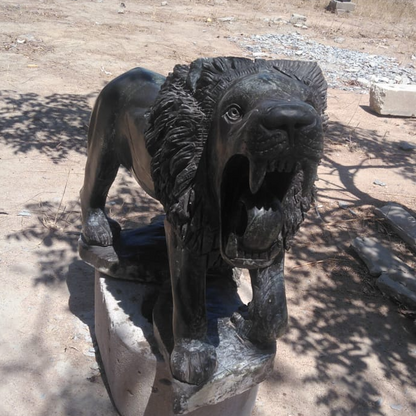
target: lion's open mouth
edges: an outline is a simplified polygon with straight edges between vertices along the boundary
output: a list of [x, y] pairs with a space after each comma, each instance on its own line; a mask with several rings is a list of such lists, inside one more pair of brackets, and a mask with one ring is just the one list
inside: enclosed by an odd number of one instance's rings
[[256, 165], [243, 155], [236, 155], [228, 161], [223, 173], [221, 189], [221, 240], [223, 256], [236, 267], [267, 267], [282, 249], [282, 230], [283, 226], [285, 198], [299, 167], [295, 160], [286, 159], [281, 161], [265, 162]]

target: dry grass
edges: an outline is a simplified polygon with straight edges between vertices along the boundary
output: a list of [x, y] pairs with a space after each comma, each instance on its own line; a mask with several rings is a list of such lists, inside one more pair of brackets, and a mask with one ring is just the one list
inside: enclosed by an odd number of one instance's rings
[[416, 23], [416, 0], [354, 0], [357, 4], [357, 14], [368, 18], [381, 20], [387, 23], [400, 23], [411, 22], [414, 26]]
[[[351, 0], [358, 5], [354, 14], [357, 15], [377, 20], [381, 20], [387, 23], [400, 23], [406, 21], [412, 22], [416, 25], [416, 0]], [[312, 8], [322, 10], [326, 8], [330, 0], [288, 0], [284, 4], [304, 8]], [[256, 10], [267, 9], [269, 6], [278, 4], [278, 1], [262, 0], [239, 0], [238, 3], [251, 5], [252, 8]]]

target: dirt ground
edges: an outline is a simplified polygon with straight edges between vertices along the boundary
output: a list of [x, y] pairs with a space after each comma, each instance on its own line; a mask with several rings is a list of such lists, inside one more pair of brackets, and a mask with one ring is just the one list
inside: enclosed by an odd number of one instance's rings
[[[282, 17], [287, 20], [293, 12], [307, 15], [309, 28], [305, 31], [311, 38], [331, 45], [338, 36], [346, 38], [342, 47], [393, 56], [403, 63], [411, 62], [415, 42], [405, 36], [408, 25], [389, 25], [352, 16], [335, 16], [324, 11], [269, 2], [169, 0], [165, 7], [158, 1], [124, 0], [125, 9], [115, 0], [2, 0], [0, 7], [0, 185], [3, 196], [0, 202], [0, 414], [6, 416], [35, 415], [116, 416], [97, 363], [93, 342], [93, 270], [79, 260], [76, 250], [80, 224], [78, 192], [82, 184], [89, 113], [99, 91], [109, 80], [131, 68], [140, 65], [167, 75], [176, 63], [187, 63], [200, 56], [246, 55], [229, 37], [295, 30], [291, 25], [271, 25], [263, 19]], [[414, 322], [402, 308], [382, 296], [363, 265], [351, 255], [348, 244], [357, 235], [375, 236], [390, 245], [396, 254], [414, 266], [413, 254], [373, 215], [373, 208], [393, 200], [416, 212], [416, 156], [397, 147], [401, 140], [416, 144], [416, 119], [378, 117], [368, 109], [368, 95], [329, 90], [329, 112], [330, 122], [324, 158], [319, 173], [319, 199], [299, 234], [294, 248], [287, 256], [286, 271], [290, 325], [288, 333], [279, 340], [274, 372], [261, 386], [253, 416], [331, 416], [416, 415], [416, 338]], [[144, 194], [127, 173], [121, 172], [109, 198], [110, 214], [127, 226], [142, 223], [161, 208]], [[349, 202], [352, 209], [340, 209], [339, 201]], [[376, 178], [387, 186], [373, 185]], [[232, 22], [217, 19], [232, 16]]]

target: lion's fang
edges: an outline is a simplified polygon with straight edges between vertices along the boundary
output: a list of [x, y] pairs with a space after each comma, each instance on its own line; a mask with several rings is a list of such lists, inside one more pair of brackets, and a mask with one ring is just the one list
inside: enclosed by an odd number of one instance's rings
[[267, 172], [267, 164], [264, 163], [260, 164], [255, 164], [255, 163], [251, 161], [250, 164], [250, 171], [249, 182], [250, 190], [252, 194], [256, 194], [259, 190], [263, 183], [265, 176]]

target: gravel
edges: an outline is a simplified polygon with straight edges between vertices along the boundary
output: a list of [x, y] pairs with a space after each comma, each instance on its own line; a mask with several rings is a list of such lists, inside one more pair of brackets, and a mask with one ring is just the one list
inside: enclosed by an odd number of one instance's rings
[[252, 58], [263, 58], [272, 57], [317, 61], [325, 74], [329, 87], [352, 91], [359, 91], [364, 92], [368, 90], [371, 84], [376, 82], [400, 84], [416, 84], [416, 70], [411, 66], [406, 67], [400, 66], [395, 58], [379, 55], [375, 55], [333, 46], [329, 46], [316, 42], [297, 32], [287, 34], [267, 34], [241, 38], [231, 38], [230, 40], [235, 42], [248, 51]]

